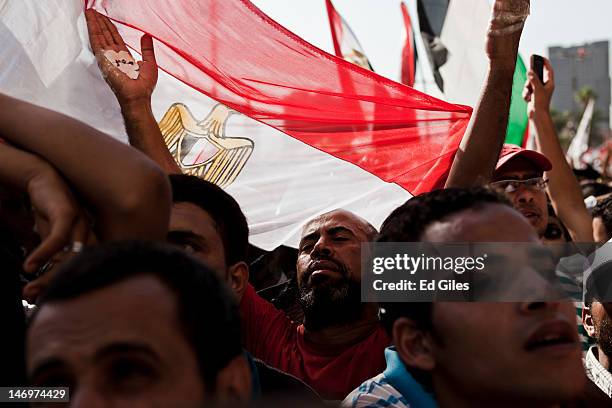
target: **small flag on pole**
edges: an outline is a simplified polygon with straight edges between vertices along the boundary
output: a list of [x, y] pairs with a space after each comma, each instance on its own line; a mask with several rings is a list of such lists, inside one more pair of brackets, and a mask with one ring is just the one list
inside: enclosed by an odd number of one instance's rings
[[335, 55], [346, 60], [371, 71], [374, 71], [370, 62], [366, 55], [362, 46], [344, 18], [336, 10], [331, 0], [326, 0], [326, 5], [333, 42]]
[[585, 110], [576, 133], [572, 140], [567, 152], [567, 159], [573, 167], [579, 169], [585, 167], [582, 158], [583, 154], [587, 152], [589, 148], [590, 134], [595, 105], [595, 99], [590, 99]]
[[412, 87], [414, 86], [415, 78], [415, 72], [416, 62], [414, 33], [409, 12], [405, 3], [402, 1], [400, 5], [405, 28], [405, 34], [404, 43], [402, 51], [401, 74], [401, 82], [406, 85]]

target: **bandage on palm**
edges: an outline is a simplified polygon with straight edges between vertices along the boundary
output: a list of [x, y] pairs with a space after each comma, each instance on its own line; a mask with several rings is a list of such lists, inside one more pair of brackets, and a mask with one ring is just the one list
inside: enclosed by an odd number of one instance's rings
[[489, 35], [502, 36], [514, 34], [522, 29], [526, 20], [530, 13], [530, 0], [496, 0], [494, 4], [489, 29]]
[[113, 66], [133, 80], [138, 79], [139, 73], [139, 65], [134, 59], [129, 52], [123, 50], [118, 52], [111, 50], [104, 51], [104, 56]]

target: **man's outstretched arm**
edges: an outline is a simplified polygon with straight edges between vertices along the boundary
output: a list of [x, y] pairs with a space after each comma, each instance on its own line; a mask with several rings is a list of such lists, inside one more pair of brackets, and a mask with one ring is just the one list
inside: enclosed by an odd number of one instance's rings
[[153, 160], [168, 174], [180, 174], [181, 170], [168, 150], [151, 108], [151, 96], [157, 82], [158, 71], [151, 37], [146, 35], [142, 37], [141, 42], [142, 61], [138, 62], [139, 70], [137, 79], [132, 79], [112, 64], [104, 55], [105, 51], [125, 52], [129, 53], [128, 49], [113, 23], [106, 17], [89, 8], [85, 13], [91, 46], [98, 62], [99, 67], [105, 79], [117, 97], [124, 120], [130, 144], [141, 151]]
[[491, 179], [506, 135], [511, 101], [513, 79], [518, 54], [518, 50], [524, 22], [529, 12], [530, 0], [495, 0], [491, 22], [487, 37], [486, 53], [489, 59], [489, 66], [484, 86], [469, 125], [454, 159], [445, 187], [468, 187], [488, 183]]

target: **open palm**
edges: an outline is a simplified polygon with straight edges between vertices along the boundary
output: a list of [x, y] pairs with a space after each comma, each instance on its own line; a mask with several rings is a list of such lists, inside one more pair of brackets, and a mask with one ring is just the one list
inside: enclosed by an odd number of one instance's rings
[[120, 103], [124, 103], [150, 99], [152, 93], [157, 82], [158, 72], [154, 51], [152, 38], [145, 34], [141, 39], [141, 45], [142, 61], [138, 62], [139, 68], [139, 74], [137, 79], [132, 79], [113, 64], [104, 56], [104, 52], [110, 50], [117, 52], [123, 51], [130, 52], [114, 24], [105, 16], [90, 8], [85, 13], [91, 47], [97, 59], [99, 67], [105, 79], [115, 94]]

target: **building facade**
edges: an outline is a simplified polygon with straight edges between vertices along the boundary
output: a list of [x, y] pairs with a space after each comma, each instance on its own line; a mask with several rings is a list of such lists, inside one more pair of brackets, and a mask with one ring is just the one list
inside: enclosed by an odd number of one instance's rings
[[556, 89], [552, 101], [552, 108], [561, 111], [581, 112], [584, 108], [576, 99], [575, 95], [582, 88], [589, 87], [596, 93], [597, 97], [595, 108], [599, 119], [592, 127], [599, 130], [596, 134], [606, 133], [610, 126], [611, 84], [609, 58], [609, 41], [601, 41], [572, 47], [549, 47], [549, 56], [555, 72]]

